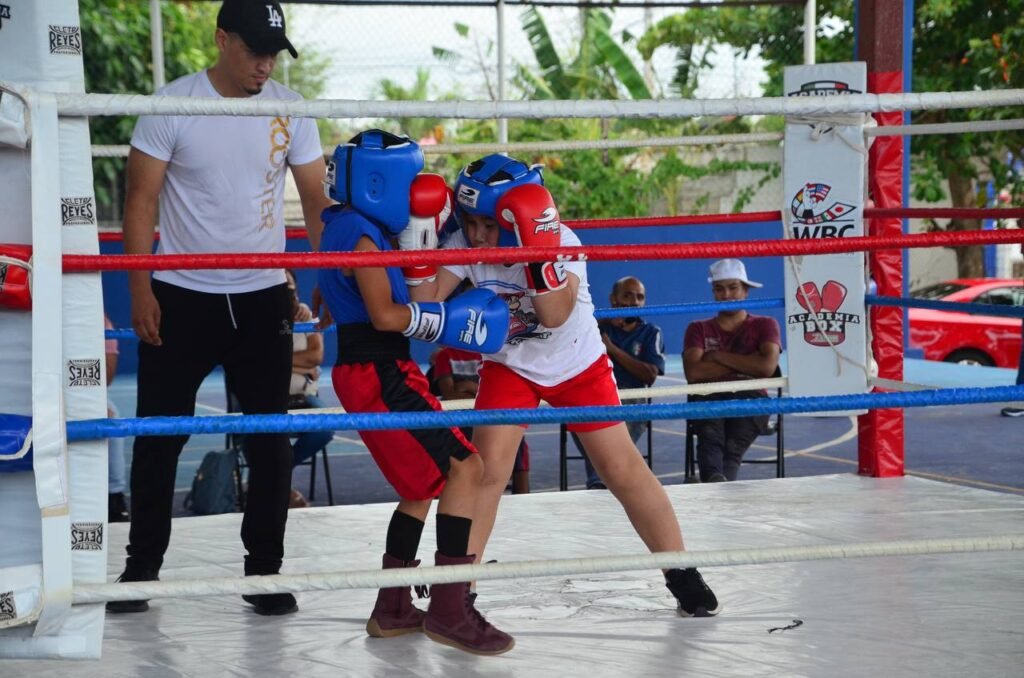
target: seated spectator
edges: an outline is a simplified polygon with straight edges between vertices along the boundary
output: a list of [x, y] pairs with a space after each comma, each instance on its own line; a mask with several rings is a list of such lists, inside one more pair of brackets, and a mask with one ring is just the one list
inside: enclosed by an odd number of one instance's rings
[[[613, 365], [615, 380], [619, 389], [650, 387], [658, 376], [664, 374], [665, 365], [663, 336], [657, 325], [647, 323], [638, 316], [603, 320], [599, 322], [601, 336]], [[646, 294], [644, 284], [636, 277], [627, 276], [614, 283], [609, 299], [613, 308], [640, 308], [646, 304]], [[586, 484], [587, 489], [606, 489], [606, 485], [599, 476], [585, 453], [577, 435], [573, 432], [572, 437], [577, 448], [584, 457], [587, 477]], [[647, 421], [630, 421], [626, 423], [631, 440], [635, 443], [646, 429]], [[622, 405], [646, 403], [646, 398], [622, 399]]]
[[[127, 480], [124, 450], [124, 438], [108, 438], [108, 523], [129, 522], [130, 518], [124, 493], [127, 487]], [[116, 418], [120, 415], [109, 395], [109, 388], [116, 373], [119, 354], [117, 339], [106, 339], [105, 344], [107, 388], [108, 386], [107, 413], [108, 418]], [[105, 329], [114, 329], [110, 319], [104, 314], [104, 321]]]
[[[306, 333], [294, 332], [293, 340], [292, 374], [289, 395], [289, 409], [322, 408], [325, 404], [318, 398], [318, 386], [324, 352], [323, 340], [320, 333]], [[300, 464], [315, 456], [317, 452], [330, 443], [333, 438], [333, 430], [300, 432], [293, 445], [294, 465]], [[287, 284], [292, 296], [295, 323], [310, 322], [314, 318], [309, 307], [300, 301], [295, 275], [291, 270], [286, 270]], [[290, 508], [300, 508], [309, 506], [309, 502], [299, 491], [293, 488], [290, 497]]]
[[[744, 310], [719, 311], [717, 317], [691, 323], [684, 334], [683, 367], [688, 383], [705, 383], [770, 377], [776, 372], [781, 349], [780, 330], [777, 322], [771, 317], [753, 315]], [[768, 416], [692, 420], [697, 440], [697, 457], [701, 482], [716, 482], [736, 480], [743, 456], [758, 435], [766, 431]], [[748, 279], [744, 263], [736, 259], [722, 259], [711, 265], [709, 280], [714, 298], [718, 302], [741, 301], [747, 298], [750, 288], [763, 286]], [[719, 400], [768, 397], [765, 390], [740, 390], [732, 392], [689, 397], [690, 401]]]
[[[479, 371], [482, 365], [482, 356], [478, 353], [448, 347], [442, 347], [431, 354], [431, 367], [428, 373], [432, 393], [445, 400], [472, 399], [476, 397], [479, 381]], [[524, 437], [517, 452], [511, 481], [513, 494], [522, 494], [529, 493], [529, 448]], [[460, 427], [467, 439], [472, 438], [472, 427]]]

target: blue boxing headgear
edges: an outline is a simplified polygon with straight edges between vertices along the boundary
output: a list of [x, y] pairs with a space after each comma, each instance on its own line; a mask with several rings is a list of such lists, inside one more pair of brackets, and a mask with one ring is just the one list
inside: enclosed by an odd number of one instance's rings
[[359, 133], [347, 143], [337, 146], [328, 167], [324, 186], [327, 197], [352, 207], [355, 211], [377, 223], [390, 235], [397, 235], [408, 226], [410, 211], [410, 189], [415, 176], [424, 168], [424, 158], [419, 146], [409, 138], [374, 129]]
[[[491, 154], [468, 165], [460, 172], [455, 185], [456, 205], [455, 214], [460, 226], [464, 227], [462, 215], [465, 213], [496, 218], [496, 205], [501, 196], [511, 188], [526, 184], [534, 184], [543, 185], [542, 165], [529, 165], [500, 154]], [[518, 245], [514, 233], [505, 229], [500, 229], [498, 245], [504, 247]]]

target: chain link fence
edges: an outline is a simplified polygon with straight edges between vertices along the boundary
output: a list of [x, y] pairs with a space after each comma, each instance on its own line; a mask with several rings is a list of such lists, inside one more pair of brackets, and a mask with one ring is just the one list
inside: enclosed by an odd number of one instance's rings
[[[290, 37], [300, 51], [300, 61], [283, 60], [281, 78], [289, 81], [288, 70], [299, 69], [307, 53], [327, 63], [321, 96], [328, 98], [371, 99], [384, 97], [383, 81], [391, 81], [411, 90], [416, 87], [420, 70], [428, 73], [427, 99], [454, 97], [469, 99], [495, 98], [497, 85], [498, 11], [493, 7], [446, 5], [333, 5], [289, 3], [286, 7]], [[670, 89], [677, 56], [668, 46], [655, 52], [653, 60], [645, 64], [636, 48], [637, 40], [661, 19], [690, 9], [651, 6], [647, 7], [622, 7], [605, 10], [612, 19], [611, 32], [644, 75], [654, 96], [678, 96]], [[720, 48], [708, 55], [695, 95], [700, 98], [760, 96], [765, 78], [763, 63], [756, 54], [746, 57], [736, 56], [729, 48]], [[571, 7], [538, 7], [556, 50], [564, 61], [579, 54], [582, 29], [581, 8]], [[518, 65], [535, 71], [539, 68], [524, 27], [529, 7], [508, 4], [504, 10], [507, 73], [514, 74]], [[792, 63], [800, 63], [803, 45], [792, 42]], [[444, 59], [442, 50], [458, 56], [457, 60]], [[794, 20], [799, 22], [799, 11], [793, 7]], [[704, 51], [693, 57], [700, 62]]]

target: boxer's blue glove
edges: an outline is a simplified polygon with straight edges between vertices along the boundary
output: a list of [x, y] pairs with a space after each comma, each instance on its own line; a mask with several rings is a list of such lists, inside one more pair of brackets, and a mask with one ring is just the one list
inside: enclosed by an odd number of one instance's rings
[[484, 289], [472, 289], [446, 302], [416, 302], [408, 304], [412, 314], [410, 324], [402, 334], [409, 337], [453, 347], [483, 353], [494, 353], [501, 350], [507, 336], [509, 323], [508, 307], [504, 301], [492, 292]]

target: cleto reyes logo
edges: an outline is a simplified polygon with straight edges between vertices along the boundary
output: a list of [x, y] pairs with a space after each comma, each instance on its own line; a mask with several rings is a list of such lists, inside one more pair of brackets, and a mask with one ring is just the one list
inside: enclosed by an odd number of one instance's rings
[[834, 280], [829, 280], [819, 289], [815, 282], [804, 283], [797, 291], [795, 296], [797, 303], [807, 312], [790, 315], [787, 320], [790, 325], [803, 324], [804, 339], [809, 345], [821, 347], [836, 346], [845, 342], [847, 324], [861, 324], [860, 315], [838, 312], [849, 292], [844, 285]]

